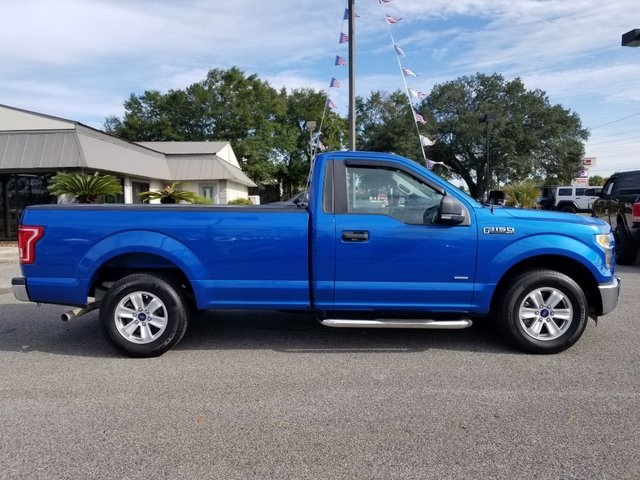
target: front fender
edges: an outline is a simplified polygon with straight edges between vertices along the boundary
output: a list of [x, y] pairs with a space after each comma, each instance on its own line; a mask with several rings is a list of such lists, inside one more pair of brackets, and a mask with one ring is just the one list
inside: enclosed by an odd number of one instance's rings
[[477, 276], [479, 283], [497, 283], [507, 271], [520, 262], [539, 256], [556, 255], [572, 259], [587, 268], [598, 282], [605, 282], [611, 279], [611, 270], [605, 266], [605, 252], [597, 246], [594, 237], [593, 244], [589, 245], [571, 237], [557, 233], [555, 234], [544, 234], [534, 235], [519, 239], [494, 252], [487, 252], [487, 257], [481, 259], [481, 265], [491, 265], [492, 268], [480, 269]]

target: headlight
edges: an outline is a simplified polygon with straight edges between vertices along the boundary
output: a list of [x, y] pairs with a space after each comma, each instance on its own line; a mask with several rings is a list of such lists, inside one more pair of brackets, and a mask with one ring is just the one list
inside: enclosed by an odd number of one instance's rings
[[603, 250], [605, 254], [605, 262], [606, 268], [611, 268], [614, 246], [614, 238], [612, 233], [607, 234], [599, 234], [595, 235], [596, 242], [598, 243]]
[[596, 241], [601, 247], [606, 248], [604, 249], [609, 248], [613, 245], [613, 241], [612, 234], [597, 234], [596, 236], [595, 234], [596, 240]]

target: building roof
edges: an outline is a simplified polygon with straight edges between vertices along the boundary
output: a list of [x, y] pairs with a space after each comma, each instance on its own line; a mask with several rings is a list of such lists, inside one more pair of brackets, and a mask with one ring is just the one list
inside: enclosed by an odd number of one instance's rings
[[168, 141], [156, 141], [154, 142], [137, 142], [138, 144], [143, 146], [165, 154], [216, 154], [221, 150], [227, 146], [230, 142], [220, 141], [190, 141], [186, 142]]
[[181, 155], [179, 156], [168, 156], [167, 158], [172, 177], [177, 180], [200, 180], [223, 179], [231, 180], [250, 187], [257, 186], [244, 173], [241, 169], [214, 155], [198, 156]]
[[77, 122], [10, 107], [0, 104], [0, 170], [15, 171], [26, 169], [39, 169], [56, 170], [66, 168], [85, 168], [169, 181], [227, 179], [249, 186], [256, 186], [240, 169], [229, 142], [146, 142], [134, 143], [123, 140]]

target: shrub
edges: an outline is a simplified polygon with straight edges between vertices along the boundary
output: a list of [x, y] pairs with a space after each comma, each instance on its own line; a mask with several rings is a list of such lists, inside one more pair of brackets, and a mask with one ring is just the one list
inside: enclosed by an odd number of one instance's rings
[[522, 208], [537, 208], [537, 201], [540, 194], [540, 191], [533, 181], [529, 180], [521, 182], [517, 182], [506, 185], [502, 188], [506, 195], [506, 204], [510, 206], [514, 206]]
[[161, 203], [179, 203], [183, 201], [189, 203], [195, 203], [199, 197], [196, 193], [190, 191], [184, 190], [182, 182], [174, 182], [171, 184], [166, 186], [162, 189], [149, 191], [140, 193], [139, 197], [144, 201], [159, 199]]
[[100, 175], [98, 171], [91, 175], [80, 173], [57, 172], [51, 179], [48, 189], [53, 196], [69, 195], [73, 196], [78, 203], [96, 203], [99, 196], [110, 195], [117, 195], [122, 193], [122, 187], [119, 180], [115, 177], [111, 175]]
[[229, 205], [252, 205], [252, 203], [249, 199], [243, 198], [237, 198], [239, 199], [232, 200], [227, 203]]

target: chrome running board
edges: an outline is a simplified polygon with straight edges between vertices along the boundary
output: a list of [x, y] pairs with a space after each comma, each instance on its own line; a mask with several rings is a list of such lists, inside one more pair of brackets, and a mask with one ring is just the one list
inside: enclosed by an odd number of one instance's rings
[[326, 319], [319, 322], [323, 325], [336, 328], [387, 328], [410, 329], [463, 329], [472, 326], [472, 321], [468, 319], [452, 320], [405, 319], [373, 319], [369, 320], [357, 319]]

